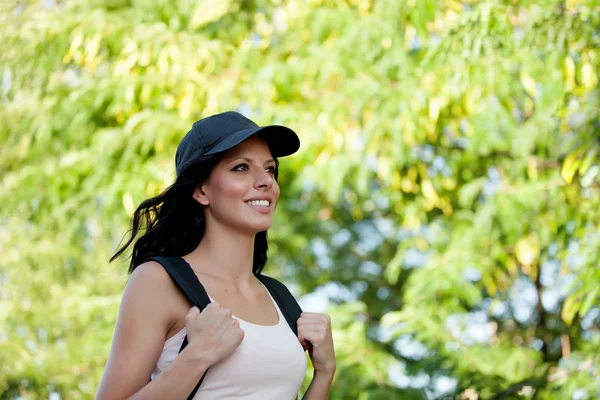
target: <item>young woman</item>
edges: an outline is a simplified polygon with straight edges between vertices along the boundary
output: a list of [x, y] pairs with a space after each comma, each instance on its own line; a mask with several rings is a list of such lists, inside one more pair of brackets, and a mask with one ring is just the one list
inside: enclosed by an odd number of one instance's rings
[[[135, 240], [130, 268], [131, 275], [123, 296], [110, 353], [96, 399], [187, 399], [203, 375], [203, 380], [193, 399], [296, 399], [305, 374], [306, 360], [304, 351], [308, 349], [314, 369], [313, 379], [304, 399], [326, 399], [336, 368], [330, 320], [326, 314], [304, 312], [297, 321], [297, 338], [286, 323], [280, 308], [257, 277], [267, 260], [267, 230], [270, 226], [280, 192], [278, 184], [278, 158], [292, 154], [299, 149], [299, 139], [291, 129], [281, 126], [260, 127], [236, 112], [226, 112], [197, 121], [178, 146], [176, 157], [177, 181], [160, 195], [142, 203], [133, 216], [131, 237], [110, 261], [123, 253]], [[149, 258], [162, 255], [180, 257], [191, 267], [212, 301], [202, 312], [191, 305], [162, 266]], [[190, 343], [179, 353], [184, 336]], [[146, 231], [135, 241], [143, 223]]]

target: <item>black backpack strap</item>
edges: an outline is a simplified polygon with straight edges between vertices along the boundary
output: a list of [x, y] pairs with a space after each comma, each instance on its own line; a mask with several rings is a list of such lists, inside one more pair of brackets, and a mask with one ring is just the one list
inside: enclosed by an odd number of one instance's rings
[[284, 284], [273, 278], [260, 274], [256, 274], [257, 279], [267, 288], [271, 295], [278, 305], [288, 324], [296, 336], [298, 334], [297, 329], [297, 321], [301, 314], [302, 310], [295, 298]]
[[[189, 264], [183, 259], [179, 257], [159, 256], [148, 258], [148, 261], [155, 261], [162, 265], [172, 279], [189, 301], [201, 311], [208, 305], [211, 301], [207, 293]], [[204, 379], [206, 371], [187, 399], [192, 400]], [[179, 353], [188, 345], [188, 339], [186, 335], [180, 348]]]

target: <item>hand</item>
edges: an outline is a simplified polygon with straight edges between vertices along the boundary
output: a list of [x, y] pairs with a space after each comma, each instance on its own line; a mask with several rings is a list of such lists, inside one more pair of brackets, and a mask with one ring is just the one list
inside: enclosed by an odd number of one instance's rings
[[212, 302], [201, 313], [197, 307], [191, 308], [185, 318], [189, 346], [196, 348], [200, 358], [205, 362], [207, 367], [211, 366], [230, 355], [240, 344], [244, 336], [244, 332], [239, 326], [239, 321], [232, 317], [230, 310], [223, 308], [219, 304]]
[[324, 373], [333, 375], [336, 368], [336, 364], [330, 317], [326, 314], [318, 313], [311, 313], [303, 312], [297, 322], [298, 330], [298, 338], [305, 350], [308, 350], [314, 368], [316, 372]]

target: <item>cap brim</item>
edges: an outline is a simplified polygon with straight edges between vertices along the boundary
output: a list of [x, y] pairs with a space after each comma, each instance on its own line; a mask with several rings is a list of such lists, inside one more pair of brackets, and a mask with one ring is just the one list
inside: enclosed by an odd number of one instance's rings
[[300, 144], [298, 135], [291, 129], [287, 127], [279, 125], [270, 125], [266, 126], [246, 129], [233, 133], [225, 138], [205, 154], [210, 155], [226, 151], [238, 145], [252, 136], [259, 134], [267, 143], [273, 156], [277, 158], [288, 156], [298, 151]]

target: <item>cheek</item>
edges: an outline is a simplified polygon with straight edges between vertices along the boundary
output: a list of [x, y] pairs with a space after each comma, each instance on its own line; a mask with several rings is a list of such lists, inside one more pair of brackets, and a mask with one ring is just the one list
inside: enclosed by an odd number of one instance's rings
[[228, 184], [224, 185], [219, 188], [219, 197], [218, 201], [223, 203], [227, 202], [231, 203], [234, 202], [238, 202], [243, 199], [248, 190], [246, 186], [240, 182], [228, 182]]
[[212, 186], [209, 200], [214, 203], [219, 203], [236, 202], [243, 198], [248, 189], [247, 184], [244, 180], [233, 179], [229, 178], [230, 179], [215, 179]]

